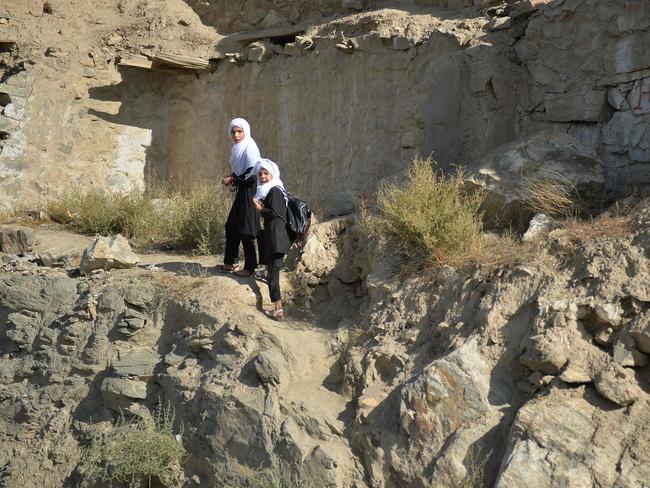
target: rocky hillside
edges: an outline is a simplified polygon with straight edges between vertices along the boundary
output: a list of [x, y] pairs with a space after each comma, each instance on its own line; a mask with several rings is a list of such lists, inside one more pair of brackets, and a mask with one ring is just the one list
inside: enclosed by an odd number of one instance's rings
[[[0, 487], [127, 487], [129, 479], [104, 481], [91, 468], [96, 453], [117, 459], [131, 450], [101, 451], [113, 434], [153, 425], [161, 411], [168, 412], [165, 442], [184, 454], [168, 461], [164, 475], [130, 481], [153, 486], [328, 488], [523, 487], [650, 488], [650, 206], [640, 198], [650, 183], [650, 11], [643, 1], [545, 0], [350, 0], [225, 2], [218, 0], [23, 0], [0, 3], [0, 206], [5, 210], [32, 209], [29, 227], [0, 226]], [[134, 254], [122, 237], [98, 241], [40, 224], [42, 203], [69, 189], [143, 190], [163, 181], [178, 185], [215, 178], [225, 171], [230, 148], [224, 127], [235, 114], [248, 118], [263, 154], [279, 161], [288, 189], [311, 202], [321, 220], [301, 253], [291, 254], [284, 284], [289, 319], [279, 324], [261, 314], [267, 297], [265, 284], [215, 273], [216, 259], [162, 253]], [[524, 231], [533, 213], [526, 201], [531, 181], [567, 184], [593, 217], [618, 198], [608, 213], [586, 222], [570, 220], [554, 229], [540, 216], [515, 260], [416, 271], [392, 243], [367, 235], [352, 212], [361, 197], [372, 207], [378, 185], [398, 179], [416, 154], [433, 155], [442, 169], [464, 164], [467, 187], [485, 191], [485, 226]], [[159, 460], [159, 443], [140, 450]]]
[[[647, 487], [650, 476], [650, 381], [648, 361], [650, 350], [650, 209], [640, 207], [630, 222], [604, 220], [601, 227], [563, 228], [550, 232], [521, 264], [496, 267], [444, 268], [429, 276], [399, 278], [400, 263], [386, 245], [365, 239], [346, 218], [319, 224], [302, 255], [295, 258], [285, 286], [294, 304], [288, 321], [276, 324], [259, 312], [266, 295], [263, 285], [212, 273], [213, 258], [200, 260], [164, 255], [140, 256], [140, 268], [78, 274], [73, 249], [62, 250], [60, 235], [36, 231], [41, 243], [23, 258], [4, 254], [0, 286], [0, 437], [0, 478], [5, 486], [96, 486], [79, 463], [84, 448], [98, 432], [110, 432], [119, 414], [148, 418], [160, 401], [175, 408], [175, 428], [189, 454], [174, 478], [178, 486], [248, 486], [242, 465], [256, 472], [281, 473], [285, 486], [352, 487], [495, 486], [500, 488], [530, 486]], [[45, 267], [39, 255], [49, 257], [51, 263], [67, 263], [64, 268]]]

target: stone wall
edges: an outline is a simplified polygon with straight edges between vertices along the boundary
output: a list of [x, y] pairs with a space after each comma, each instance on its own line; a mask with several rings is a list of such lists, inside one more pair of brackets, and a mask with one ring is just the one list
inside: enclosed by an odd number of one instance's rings
[[588, 146], [595, 148], [606, 163], [606, 176], [609, 189], [615, 192], [623, 191], [631, 184], [650, 183], [650, 51], [650, 11], [646, 2], [577, 0], [556, 1], [552, 2], [530, 21], [524, 37], [515, 46], [517, 57], [531, 77], [530, 92], [521, 105], [529, 109], [530, 116], [525, 125], [533, 126], [541, 122], [556, 125], [561, 130], [575, 134]]

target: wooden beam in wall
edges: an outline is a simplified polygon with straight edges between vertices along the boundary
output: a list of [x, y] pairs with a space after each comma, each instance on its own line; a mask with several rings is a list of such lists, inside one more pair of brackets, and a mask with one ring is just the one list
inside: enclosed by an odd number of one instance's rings
[[158, 53], [150, 58], [142, 55], [130, 55], [120, 57], [118, 61], [119, 66], [150, 70], [175, 74], [186, 74], [190, 72], [203, 71], [210, 70], [210, 61], [200, 58], [186, 56], [182, 56], [168, 53]]
[[245, 44], [249, 44], [258, 40], [278, 38], [292, 36], [302, 34], [306, 31], [307, 25], [305, 24], [298, 24], [295, 25], [276, 27], [253, 32], [246, 32], [238, 33], [227, 36], [220, 40], [217, 46], [233, 42], [237, 42]]
[[193, 70], [209, 70], [210, 66], [209, 60], [196, 57], [186, 56], [160, 52], [153, 56], [153, 61], [168, 65], [169, 67]]

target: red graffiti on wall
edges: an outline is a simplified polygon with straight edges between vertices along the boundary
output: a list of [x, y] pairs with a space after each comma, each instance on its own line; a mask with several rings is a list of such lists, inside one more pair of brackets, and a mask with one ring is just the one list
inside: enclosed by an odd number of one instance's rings
[[650, 78], [647, 78], [648, 82], [647, 90], [644, 90], [644, 86], [646, 79], [642, 79], [638, 81], [634, 89], [634, 91], [638, 90], [638, 94], [634, 93], [632, 95], [637, 101], [636, 107], [635, 105], [632, 110], [636, 112], [641, 111], [644, 109], [647, 109], [647, 107], [642, 106], [644, 101], [644, 97], [647, 96], [647, 102], [650, 106]]

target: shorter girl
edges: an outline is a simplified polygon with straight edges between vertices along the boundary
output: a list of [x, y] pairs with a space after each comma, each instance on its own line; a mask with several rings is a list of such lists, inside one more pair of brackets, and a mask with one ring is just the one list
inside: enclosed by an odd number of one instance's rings
[[284, 257], [291, 247], [291, 242], [286, 227], [287, 204], [288, 198], [280, 177], [280, 172], [277, 164], [267, 159], [262, 159], [256, 165], [255, 171], [258, 178], [258, 186], [253, 202], [263, 219], [263, 228], [262, 237], [265, 260], [267, 267], [267, 281], [271, 300], [274, 304], [274, 310], [264, 312], [269, 317], [275, 320], [282, 320], [284, 316], [281, 299], [280, 284], [280, 270], [283, 264]]

